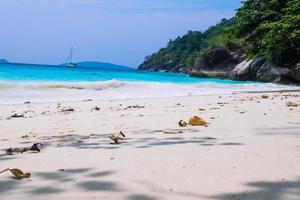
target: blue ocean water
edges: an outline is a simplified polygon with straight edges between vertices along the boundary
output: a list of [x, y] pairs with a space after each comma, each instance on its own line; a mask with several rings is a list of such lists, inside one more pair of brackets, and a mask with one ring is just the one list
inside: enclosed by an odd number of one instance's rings
[[132, 70], [113, 70], [90, 68], [85, 67], [71, 68], [60, 66], [26, 65], [0, 64], [0, 103], [22, 103], [26, 101], [37, 102], [77, 101], [86, 99], [103, 100], [130, 99], [135, 98], [150, 98], [173, 97], [202, 95], [221, 94], [229, 94], [235, 92], [286, 89], [286, 87], [273, 84], [267, 84], [248, 82], [244, 82], [206, 78], [194, 78], [183, 74], [150, 72], [143, 72]]
[[103, 81], [115, 80], [124, 81], [141, 81], [145, 82], [178, 83], [198, 83], [209, 82], [225, 84], [241, 84], [246, 82], [241, 82], [229, 80], [224, 80], [208, 78], [195, 78], [182, 74], [170, 73], [148, 72], [143, 72], [135, 70], [113, 70], [90, 68], [84, 68], [80, 67], [76, 68], [70, 68], [59, 66], [30, 65], [22, 65], [4, 64], [0, 64], [0, 81], [35, 81], [78, 82]]

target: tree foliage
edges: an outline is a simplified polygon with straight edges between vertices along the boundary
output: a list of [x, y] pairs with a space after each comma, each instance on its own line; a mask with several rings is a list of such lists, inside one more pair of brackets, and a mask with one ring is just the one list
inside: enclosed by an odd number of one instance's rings
[[243, 52], [246, 48], [248, 57], [255, 58], [259, 56], [264, 56], [281, 64], [292, 65], [300, 62], [300, 0], [245, 0], [240, 8], [238, 9], [235, 17], [228, 20], [224, 19], [220, 21], [217, 25], [209, 27], [206, 31], [202, 32], [196, 31], [190, 31], [185, 35], [174, 40], [170, 40], [167, 47], [161, 49], [157, 52], [146, 58], [140, 69], [145, 69], [149, 68], [170, 70], [176, 67], [193, 67], [197, 58], [213, 47], [224, 47], [231, 51], [236, 51]]
[[240, 9], [238, 9], [236, 16], [237, 22], [235, 26], [236, 34], [237, 37], [244, 39], [245, 45], [249, 45], [248, 52], [251, 57], [265, 56], [280, 63], [293, 64], [299, 62], [300, 56], [299, 48], [300, 44], [300, 0], [247, 0]]
[[144, 63], [140, 67], [141, 70], [144, 67], [150, 67], [159, 69], [164, 70], [169, 70], [175, 67], [182, 67], [193, 66], [196, 60], [202, 52], [206, 50], [210, 45], [216, 45], [223, 42], [220, 42], [226, 39], [220, 38], [216, 39], [219, 35], [223, 34], [226, 28], [234, 24], [234, 19], [222, 19], [216, 26], [212, 26], [208, 28], [205, 32], [194, 31], [190, 31], [185, 35], [181, 37], [178, 37], [174, 40], [169, 40], [167, 47], [160, 49], [158, 52], [146, 57]]

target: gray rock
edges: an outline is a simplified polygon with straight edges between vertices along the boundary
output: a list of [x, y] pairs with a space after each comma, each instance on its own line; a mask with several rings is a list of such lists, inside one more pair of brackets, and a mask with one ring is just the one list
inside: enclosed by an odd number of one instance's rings
[[250, 68], [250, 80], [256, 80], [257, 78], [257, 73], [260, 67], [266, 62], [266, 58], [264, 57], [260, 57], [256, 59], [251, 63]]
[[232, 70], [232, 73], [233, 77], [231, 78], [238, 80], [249, 80], [250, 78], [250, 67], [253, 61], [253, 60], [246, 60], [244, 61], [239, 64]]
[[260, 67], [257, 73], [257, 80], [263, 82], [277, 82], [275, 83], [290, 81], [294, 80], [294, 73], [289, 69], [284, 67], [280, 67], [271, 61], [267, 61]]
[[195, 77], [199, 77], [204, 78], [208, 77], [213, 78], [218, 78], [223, 79], [228, 78], [232, 76], [231, 73], [233, 72], [227, 71], [192, 71], [188, 73], [190, 76]]
[[235, 58], [233, 56], [229, 51], [224, 48], [220, 47], [216, 47], [214, 48], [213, 48], [208, 52], [201, 55], [196, 62], [196, 64], [195, 65], [198, 70], [211, 70], [215, 71], [216, 70], [220, 70], [231, 71], [236, 64], [238, 64], [238, 60]]
[[295, 80], [300, 82], [300, 63], [298, 63], [294, 69], [293, 70], [293, 71], [295, 75]]

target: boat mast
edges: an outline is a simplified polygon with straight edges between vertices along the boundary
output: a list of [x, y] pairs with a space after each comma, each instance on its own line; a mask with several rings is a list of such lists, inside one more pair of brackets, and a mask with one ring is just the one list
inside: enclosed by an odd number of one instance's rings
[[72, 62], [73, 51], [73, 47], [71, 47], [70, 60], [70, 65]]

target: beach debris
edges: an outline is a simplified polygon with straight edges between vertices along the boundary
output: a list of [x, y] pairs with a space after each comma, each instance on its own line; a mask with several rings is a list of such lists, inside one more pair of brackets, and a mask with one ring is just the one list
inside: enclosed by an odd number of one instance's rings
[[87, 99], [83, 100], [83, 102], [85, 102], [94, 101], [91, 99]]
[[126, 136], [125, 135], [121, 130], [118, 134], [113, 134], [110, 136], [109, 137], [113, 142], [110, 144], [119, 144], [120, 139], [121, 140], [124, 140]]
[[23, 118], [25, 116], [22, 114], [18, 114], [16, 113], [10, 116], [12, 118]]
[[262, 95], [261, 98], [266, 99], [270, 97], [267, 95]]
[[144, 106], [136, 105], [130, 106], [132, 105], [128, 106], [124, 109], [126, 110], [127, 109], [136, 108], [141, 109], [146, 107]]
[[29, 135], [25, 135], [21, 136], [22, 139], [26, 139], [29, 138]]
[[95, 109], [93, 110], [100, 111], [100, 108], [96, 106], [97, 107], [92, 108]]
[[61, 112], [74, 112], [76, 110], [74, 108], [68, 107], [70, 108], [65, 108], [61, 109]]
[[21, 170], [16, 168], [10, 169], [8, 168], [0, 172], [0, 174], [7, 171], [10, 171], [17, 179], [30, 178], [31, 174], [29, 173], [25, 173]]
[[208, 124], [205, 120], [198, 116], [194, 116], [190, 118], [188, 124], [194, 126], [207, 126]]
[[178, 123], [179, 126], [181, 127], [185, 127], [189, 124], [185, 122], [186, 121], [180, 120]]
[[167, 130], [162, 132], [165, 134], [181, 134], [184, 132], [180, 130]]
[[38, 152], [42, 151], [39, 148], [39, 146], [43, 146], [43, 144], [39, 143], [34, 143], [33, 145], [29, 147], [19, 148], [10, 148], [6, 150], [7, 155], [14, 155], [16, 153], [23, 153], [29, 151]]
[[298, 107], [298, 104], [290, 101], [288, 102], [286, 102], [286, 106], [289, 107]]
[[205, 109], [201, 108], [197, 109], [200, 111], [205, 111]]
[[30, 104], [32, 102], [28, 101], [25, 101], [24, 104]]

